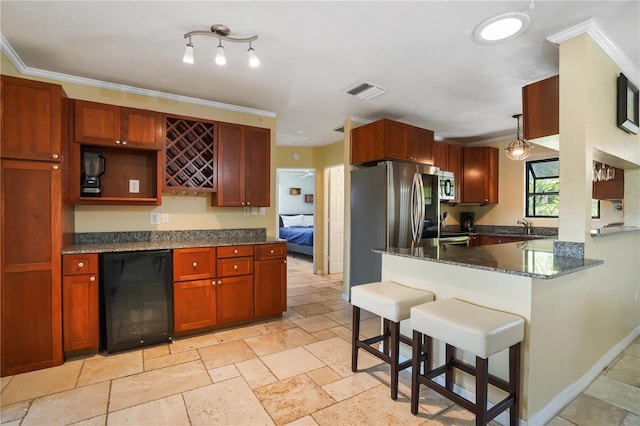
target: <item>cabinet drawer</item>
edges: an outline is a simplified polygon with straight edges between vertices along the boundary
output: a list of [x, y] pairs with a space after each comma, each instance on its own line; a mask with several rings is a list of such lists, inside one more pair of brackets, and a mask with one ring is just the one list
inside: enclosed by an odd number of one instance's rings
[[202, 279], [213, 277], [216, 275], [215, 263], [216, 255], [216, 248], [189, 248], [187, 249], [175, 249], [173, 252], [173, 281], [184, 281]]
[[253, 245], [239, 245], [237, 246], [225, 246], [217, 248], [217, 257], [220, 258], [238, 257], [247, 256], [253, 256]]
[[63, 255], [63, 275], [78, 275], [96, 273], [98, 272], [98, 254], [74, 254], [72, 255]]
[[261, 244], [255, 246], [255, 260], [264, 260], [278, 258], [282, 258], [286, 257], [286, 243], [277, 243], [275, 244]]
[[248, 275], [253, 273], [253, 256], [249, 257], [243, 257], [222, 259], [218, 259], [217, 264], [218, 277], [225, 277], [243, 275]]

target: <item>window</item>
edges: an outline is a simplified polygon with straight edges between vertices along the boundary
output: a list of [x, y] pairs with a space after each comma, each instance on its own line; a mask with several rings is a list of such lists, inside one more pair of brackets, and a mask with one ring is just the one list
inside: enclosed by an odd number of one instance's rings
[[529, 161], [526, 164], [526, 217], [558, 217], [559, 211], [559, 158], [545, 160]]
[[[557, 218], [559, 213], [559, 158], [542, 160], [530, 161], [526, 162], [526, 217], [538, 217]], [[600, 218], [600, 204], [599, 200], [592, 200], [592, 218]]]

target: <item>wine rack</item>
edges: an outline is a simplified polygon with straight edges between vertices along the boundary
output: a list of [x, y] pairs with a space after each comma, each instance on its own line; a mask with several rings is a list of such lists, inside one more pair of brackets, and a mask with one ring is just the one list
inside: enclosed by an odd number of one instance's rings
[[166, 121], [165, 181], [164, 190], [177, 191], [216, 192], [216, 176], [214, 130], [214, 123], [167, 116]]

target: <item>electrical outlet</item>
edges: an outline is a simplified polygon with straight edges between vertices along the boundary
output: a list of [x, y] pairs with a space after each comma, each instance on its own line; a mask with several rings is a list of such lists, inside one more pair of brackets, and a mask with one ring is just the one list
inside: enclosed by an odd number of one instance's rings
[[154, 225], [158, 225], [159, 223], [159, 213], [155, 212], [151, 212], [150, 215], [150, 224]]
[[261, 216], [265, 216], [266, 214], [266, 208], [264, 207], [260, 207], [259, 210], [259, 215]]
[[248, 216], [250, 214], [250, 210], [249, 207], [244, 207], [244, 208], [243, 212], [244, 216]]
[[251, 210], [251, 214], [252, 216], [256, 216], [258, 213], [258, 208], [256, 207], [252, 207]]
[[140, 191], [140, 181], [138, 180], [130, 179], [129, 182], [129, 192], [132, 193], [139, 193]]
[[169, 213], [162, 213], [161, 218], [162, 225], [163, 224], [168, 224], [169, 222]]

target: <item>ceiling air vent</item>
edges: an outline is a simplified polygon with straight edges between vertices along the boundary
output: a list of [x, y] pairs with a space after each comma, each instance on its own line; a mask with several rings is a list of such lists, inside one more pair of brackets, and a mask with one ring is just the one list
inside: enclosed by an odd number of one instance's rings
[[333, 129], [333, 131], [340, 132], [340, 133], [344, 133], [344, 126], [342, 125], [340, 126], [339, 126]]
[[358, 83], [343, 91], [343, 93], [354, 96], [364, 100], [370, 100], [386, 93], [387, 93], [387, 90], [368, 82], [364, 81], [359, 83]]

